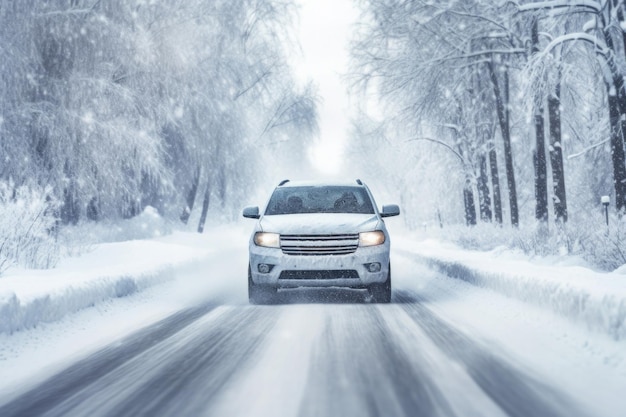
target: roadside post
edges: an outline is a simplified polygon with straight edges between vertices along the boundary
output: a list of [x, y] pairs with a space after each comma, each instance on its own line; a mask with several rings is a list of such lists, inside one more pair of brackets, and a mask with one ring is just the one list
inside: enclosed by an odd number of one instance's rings
[[606, 195], [601, 197], [601, 202], [604, 207], [605, 211], [605, 215], [607, 228], [607, 234], [608, 232], [609, 226], [609, 222], [608, 207], [610, 203], [610, 197]]

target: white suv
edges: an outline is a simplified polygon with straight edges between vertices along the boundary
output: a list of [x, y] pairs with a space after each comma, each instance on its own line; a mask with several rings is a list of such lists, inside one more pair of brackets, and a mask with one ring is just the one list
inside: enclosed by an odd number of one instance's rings
[[249, 299], [251, 303], [261, 304], [271, 302], [279, 289], [305, 287], [336, 287], [368, 289], [376, 302], [389, 303], [391, 298], [391, 278], [389, 257], [390, 241], [383, 218], [399, 215], [400, 211], [398, 205], [385, 205], [380, 213], [368, 187], [359, 180], [353, 183], [334, 183], [290, 182], [286, 180], [277, 185], [262, 215], [257, 207], [248, 207], [243, 210], [243, 217], [258, 219], [250, 240], [249, 249], [250, 258], [248, 272]]

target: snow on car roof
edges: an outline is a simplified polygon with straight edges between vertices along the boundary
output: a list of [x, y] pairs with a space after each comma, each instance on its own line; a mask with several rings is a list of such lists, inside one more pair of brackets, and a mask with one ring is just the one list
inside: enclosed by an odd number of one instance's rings
[[314, 186], [363, 186], [363, 184], [359, 184], [356, 179], [352, 180], [333, 180], [329, 181], [309, 180], [294, 181], [290, 181], [278, 186], [283, 187], [291, 187]]

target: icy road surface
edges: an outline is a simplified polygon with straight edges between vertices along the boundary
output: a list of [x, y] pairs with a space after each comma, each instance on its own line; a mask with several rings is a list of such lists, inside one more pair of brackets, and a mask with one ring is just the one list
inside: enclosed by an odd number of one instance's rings
[[[370, 304], [362, 291], [292, 293], [275, 306], [249, 306], [246, 301], [244, 268], [226, 268], [241, 253], [220, 254], [222, 276], [195, 298], [194, 302], [120, 335], [87, 350], [69, 346], [59, 349], [64, 335], [33, 333], [45, 339], [34, 351], [21, 353], [3, 371], [0, 395], [0, 417], [27, 416], [429, 416], [623, 416], [626, 404], [623, 398], [623, 344], [583, 330], [564, 319], [467, 283], [437, 275], [403, 252], [393, 254], [394, 288], [392, 305]], [[111, 316], [107, 312], [100, 321], [79, 320], [63, 332], [72, 334], [74, 346], [93, 336]], [[165, 305], [175, 283], [170, 283], [128, 310], [128, 320], [145, 306]], [[20, 382], [20, 388], [11, 393], [9, 371], [15, 376], [21, 372], [32, 374]], [[26, 362], [44, 363], [40, 371], [27, 367]], [[123, 312], [113, 319], [121, 324], [125, 321]], [[207, 268], [197, 275], [207, 280]], [[58, 356], [61, 349], [70, 357]]]
[[539, 380], [527, 371], [492, 352], [489, 346], [473, 341], [440, 320], [411, 293], [398, 291], [394, 305], [340, 305], [218, 306], [208, 305], [181, 312], [75, 364], [0, 409], [1, 416], [176, 416], [225, 415], [374, 416], [448, 416], [459, 415], [564, 416], [585, 415], [569, 396]]

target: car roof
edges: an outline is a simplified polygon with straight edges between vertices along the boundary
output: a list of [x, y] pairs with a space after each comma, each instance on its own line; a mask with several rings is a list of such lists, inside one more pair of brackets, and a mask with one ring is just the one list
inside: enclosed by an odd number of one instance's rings
[[312, 186], [316, 187], [321, 186], [341, 186], [362, 187], [365, 185], [358, 180], [347, 181], [349, 180], [333, 180], [329, 181], [309, 180], [305, 180], [303, 181], [289, 181], [281, 183], [278, 187], [282, 188]]

